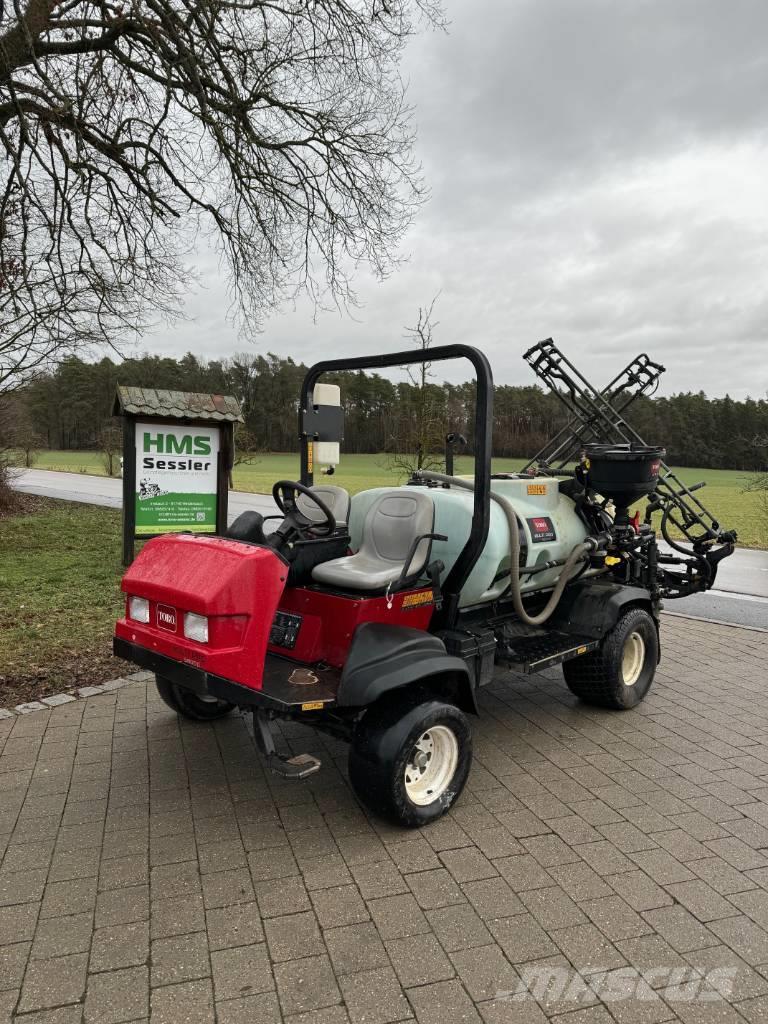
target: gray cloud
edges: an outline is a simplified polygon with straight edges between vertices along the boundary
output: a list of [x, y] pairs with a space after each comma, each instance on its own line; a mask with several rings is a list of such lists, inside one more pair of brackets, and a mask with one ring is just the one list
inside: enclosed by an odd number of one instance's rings
[[[760, 395], [768, 391], [768, 190], [768, 107], [768, 8], [757, 0], [546, 0], [446, 0], [450, 32], [429, 32], [412, 43], [405, 68], [419, 128], [418, 152], [433, 193], [407, 238], [408, 263], [385, 283], [358, 278], [362, 308], [350, 319], [331, 312], [314, 319], [307, 301], [272, 318], [255, 347], [305, 359], [402, 347], [402, 326], [440, 289], [438, 340], [473, 342], [486, 350], [502, 383], [530, 382], [531, 377], [519, 355], [536, 340], [551, 333], [572, 358], [602, 381], [641, 349], [668, 365], [664, 390], [705, 389], [709, 394]], [[201, 249], [196, 260], [203, 287], [189, 297], [187, 322], [145, 338], [145, 346], [176, 354], [189, 349], [212, 358], [248, 348], [226, 320], [226, 287], [213, 254]]]

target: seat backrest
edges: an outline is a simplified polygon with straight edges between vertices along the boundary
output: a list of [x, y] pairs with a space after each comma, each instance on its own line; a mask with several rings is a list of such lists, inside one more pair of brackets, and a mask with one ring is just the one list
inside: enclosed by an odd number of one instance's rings
[[[428, 494], [411, 491], [391, 490], [379, 496], [370, 507], [364, 521], [359, 554], [382, 562], [404, 564], [416, 539], [420, 536], [432, 532], [434, 523], [434, 505]], [[432, 541], [425, 539], [418, 546], [408, 569], [409, 576], [418, 574], [424, 567], [429, 556]]]
[[[346, 528], [348, 524], [350, 508], [350, 497], [348, 492], [340, 486], [321, 484], [310, 488], [328, 508], [334, 516], [338, 528]], [[296, 494], [296, 503], [300, 512], [313, 523], [322, 523], [325, 517], [319, 508], [306, 495]]]

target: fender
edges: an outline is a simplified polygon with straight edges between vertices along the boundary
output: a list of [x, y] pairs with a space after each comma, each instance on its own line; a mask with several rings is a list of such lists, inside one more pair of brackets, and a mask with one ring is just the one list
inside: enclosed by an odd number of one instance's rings
[[586, 580], [566, 588], [559, 604], [550, 622], [551, 626], [567, 632], [599, 639], [613, 628], [625, 610], [631, 607], [642, 607], [652, 615], [659, 631], [658, 609], [645, 589], [621, 585], [609, 580]]
[[435, 694], [455, 701], [462, 710], [478, 714], [470, 673], [466, 663], [460, 658], [448, 655], [443, 641], [437, 636], [414, 628], [371, 622], [365, 622], [356, 629], [342, 673], [336, 703], [341, 707], [366, 707], [388, 692], [432, 679], [436, 685], [430, 688]]

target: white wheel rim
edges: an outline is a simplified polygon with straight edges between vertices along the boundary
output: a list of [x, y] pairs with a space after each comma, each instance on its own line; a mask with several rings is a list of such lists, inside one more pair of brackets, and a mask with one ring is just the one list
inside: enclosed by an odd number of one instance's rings
[[645, 643], [641, 635], [637, 632], [633, 632], [626, 640], [622, 657], [622, 677], [625, 685], [632, 686], [637, 682], [642, 671], [645, 660]]
[[404, 773], [405, 788], [410, 801], [419, 806], [427, 806], [440, 799], [449, 786], [453, 778], [458, 764], [459, 748], [456, 736], [450, 728], [440, 725], [436, 725], [422, 733], [412, 748]]

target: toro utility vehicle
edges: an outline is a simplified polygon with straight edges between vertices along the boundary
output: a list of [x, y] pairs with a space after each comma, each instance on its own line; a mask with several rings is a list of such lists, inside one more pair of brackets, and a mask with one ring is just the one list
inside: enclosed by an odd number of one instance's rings
[[[474, 477], [419, 471], [404, 486], [372, 488], [350, 497], [341, 487], [313, 483], [316, 464], [336, 465], [344, 423], [336, 386], [319, 382], [323, 374], [418, 364], [424, 356], [413, 352], [323, 362], [311, 367], [304, 380], [299, 403], [300, 481], [278, 480], [272, 492], [281, 514], [275, 531], [267, 533], [257, 511], [241, 514], [224, 536], [166, 535], [149, 540], [124, 576], [125, 616], [117, 622], [114, 653], [154, 672], [161, 698], [186, 718], [210, 721], [241, 707], [253, 712], [256, 740], [271, 769], [285, 778], [304, 778], [321, 766], [312, 754], [284, 757], [275, 750], [272, 720], [295, 719], [349, 741], [349, 776], [356, 795], [371, 811], [407, 826], [421, 826], [447, 812], [465, 786], [473, 754], [468, 716], [477, 713], [477, 692], [504, 668], [529, 674], [562, 663], [566, 685], [588, 704], [619, 710], [634, 707], [650, 690], [660, 654], [659, 615], [662, 601], [711, 588], [721, 559], [733, 551], [736, 534], [723, 531], [694, 494], [663, 465], [664, 448], [643, 443], [621, 415], [632, 400], [653, 390], [663, 369], [642, 354], [601, 392], [592, 387], [549, 339], [525, 353], [529, 364], [569, 409], [569, 423], [522, 473], [491, 473], [493, 377], [486, 357], [474, 347], [452, 345], [430, 349], [430, 362], [466, 358], [475, 370]], [[659, 546], [650, 518], [656, 510], [667, 546]], [[647, 497], [644, 519], [629, 506]]]

